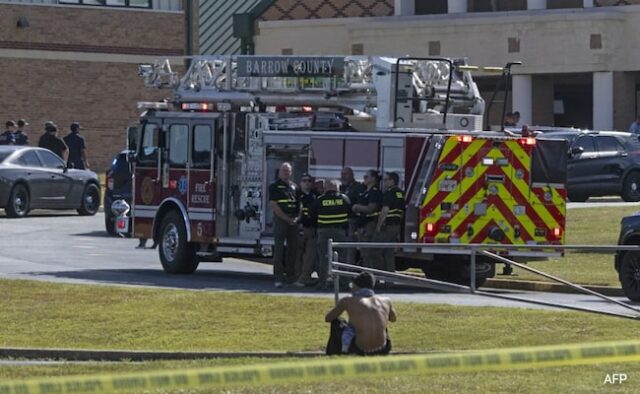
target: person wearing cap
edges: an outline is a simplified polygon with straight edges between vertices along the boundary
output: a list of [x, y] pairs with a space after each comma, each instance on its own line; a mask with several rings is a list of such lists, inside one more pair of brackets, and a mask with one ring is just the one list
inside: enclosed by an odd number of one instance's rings
[[18, 145], [29, 145], [29, 140], [28, 135], [24, 132], [25, 127], [29, 125], [24, 119], [21, 119], [17, 121], [17, 129], [14, 133], [15, 144]]
[[82, 169], [86, 169], [90, 167], [86, 155], [86, 146], [84, 137], [80, 135], [81, 125], [77, 122], [73, 122], [70, 126], [70, 133], [64, 137], [64, 141], [68, 147], [69, 151], [67, 164], [69, 168]]
[[10, 120], [6, 122], [6, 131], [1, 134], [0, 135], [0, 145], [12, 145], [15, 143], [14, 132], [15, 125], [14, 121]]
[[305, 173], [300, 180], [297, 198], [300, 202], [302, 206], [302, 212], [300, 222], [300, 236], [298, 240], [298, 254], [296, 262], [296, 272], [297, 280], [293, 284], [294, 287], [304, 287], [310, 285], [312, 280], [311, 275], [316, 269], [318, 262], [316, 242], [316, 221], [312, 217], [310, 212], [311, 208], [318, 196], [317, 192], [313, 187], [313, 179], [309, 174]]
[[[329, 311], [325, 317], [325, 322], [331, 323], [330, 335], [326, 350], [326, 355], [347, 354], [353, 354], [365, 356], [386, 355], [391, 352], [391, 342], [387, 329], [389, 322], [395, 322], [397, 318], [395, 310], [389, 298], [376, 295], [374, 291], [375, 278], [371, 273], [362, 272], [351, 281], [350, 286], [352, 295], [341, 299], [334, 308]], [[339, 317], [345, 311], [349, 317], [349, 323]]]
[[45, 122], [45, 133], [40, 137], [38, 146], [42, 148], [48, 149], [57, 155], [61, 158], [66, 162], [68, 153], [68, 148], [64, 141], [57, 136], [58, 130], [57, 126], [51, 121]]
[[[399, 188], [399, 175], [394, 172], [386, 172], [383, 177], [383, 183], [385, 190], [383, 195], [382, 208], [377, 223], [374, 241], [384, 243], [395, 243], [400, 242], [402, 231], [405, 204], [404, 197], [404, 191]], [[395, 271], [395, 256], [394, 249], [390, 248], [381, 249], [383, 265], [379, 268], [388, 271]]]
[[[358, 215], [358, 242], [374, 242], [374, 237], [383, 199], [383, 195], [378, 186], [380, 182], [380, 176], [377, 170], [371, 169], [364, 174], [364, 183], [367, 189], [359, 195], [357, 203], [352, 206], [352, 211]], [[381, 251], [377, 249], [368, 247], [361, 247], [360, 252], [363, 266], [373, 268], [381, 269], [383, 264]]]

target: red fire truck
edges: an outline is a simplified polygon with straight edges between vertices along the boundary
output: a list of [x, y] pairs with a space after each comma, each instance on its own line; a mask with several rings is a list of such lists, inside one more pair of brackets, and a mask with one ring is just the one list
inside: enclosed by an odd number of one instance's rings
[[[551, 139], [517, 138], [503, 133], [482, 131], [484, 104], [464, 59], [428, 58], [395, 58], [367, 56], [210, 56], [193, 58], [187, 71], [180, 79], [167, 61], [139, 67], [147, 86], [171, 89], [171, 96], [162, 102], [139, 103], [142, 112], [135, 161], [134, 202], [132, 212], [135, 237], [156, 240], [163, 269], [170, 273], [193, 273], [201, 261], [218, 261], [222, 256], [268, 257], [272, 255], [272, 213], [268, 208], [267, 189], [283, 161], [293, 163], [295, 181], [305, 172], [317, 178], [339, 178], [342, 167], [350, 166], [358, 178], [371, 168], [399, 173], [406, 194], [405, 243], [439, 243], [443, 247], [426, 253], [398, 252], [397, 267], [421, 267], [429, 277], [459, 281], [468, 278], [468, 264], [456, 249], [446, 247], [454, 243], [493, 243], [531, 245], [530, 249], [508, 252], [523, 259], [559, 254], [549, 247], [564, 243], [567, 143]], [[493, 264], [481, 260], [476, 268], [479, 282], [494, 274]]]

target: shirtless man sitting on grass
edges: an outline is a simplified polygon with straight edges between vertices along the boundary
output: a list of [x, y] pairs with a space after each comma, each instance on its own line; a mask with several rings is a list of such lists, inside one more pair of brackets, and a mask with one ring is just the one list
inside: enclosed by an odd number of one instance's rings
[[[396, 313], [388, 298], [375, 295], [374, 290], [375, 278], [371, 273], [363, 272], [353, 279], [350, 284], [352, 296], [341, 299], [335, 307], [326, 314], [325, 321], [331, 323], [331, 332], [326, 351], [327, 355], [345, 354], [370, 355], [387, 355], [391, 350], [391, 341], [388, 335], [387, 328], [389, 321], [396, 322]], [[350, 318], [348, 323], [339, 317], [345, 310]]]

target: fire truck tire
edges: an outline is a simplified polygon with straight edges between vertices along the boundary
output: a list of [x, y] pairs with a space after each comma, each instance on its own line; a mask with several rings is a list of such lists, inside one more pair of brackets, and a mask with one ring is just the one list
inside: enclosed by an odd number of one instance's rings
[[194, 244], [187, 242], [187, 234], [185, 224], [180, 215], [175, 211], [169, 211], [162, 220], [160, 229], [159, 240], [159, 254], [162, 265], [165, 272], [173, 274], [190, 274], [196, 271], [199, 263], [196, 257]]
[[619, 278], [623, 291], [628, 298], [633, 301], [640, 301], [640, 253], [634, 252], [626, 252], [622, 258], [619, 269]]
[[[422, 268], [426, 278], [467, 286], [469, 286], [470, 282], [468, 271], [468, 268], [466, 271], [463, 266], [459, 264], [453, 264], [449, 265], [433, 263], [426, 263]], [[488, 277], [476, 276], [475, 287], [478, 288], [484, 285]]]
[[581, 194], [569, 194], [568, 197], [569, 201], [574, 202], [585, 202], [588, 200], [589, 196]]
[[100, 192], [98, 186], [92, 183], [88, 183], [85, 187], [82, 197], [81, 205], [77, 212], [82, 216], [91, 216], [95, 215], [98, 211], [100, 206]]
[[26, 187], [22, 184], [16, 184], [11, 191], [10, 195], [9, 200], [5, 208], [6, 215], [11, 218], [18, 218], [27, 216], [29, 210], [30, 200], [29, 193]]
[[625, 202], [635, 202], [640, 201], [640, 172], [634, 171], [629, 173], [625, 179], [623, 184], [621, 196]]

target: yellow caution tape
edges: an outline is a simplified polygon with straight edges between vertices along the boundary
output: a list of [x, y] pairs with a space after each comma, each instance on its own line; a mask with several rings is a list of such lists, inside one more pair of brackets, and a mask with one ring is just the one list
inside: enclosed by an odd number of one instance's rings
[[301, 382], [315, 382], [349, 378], [355, 378], [414, 375], [449, 372], [503, 371], [517, 369], [528, 369], [565, 366], [640, 361], [640, 340], [590, 344], [564, 345], [503, 349], [420, 355], [405, 355], [362, 358], [328, 358], [305, 361], [251, 365], [139, 373], [43, 378], [0, 383], [0, 394], [43, 394], [137, 392], [145, 390], [189, 388], [243, 386], [273, 384], [289, 384]]

